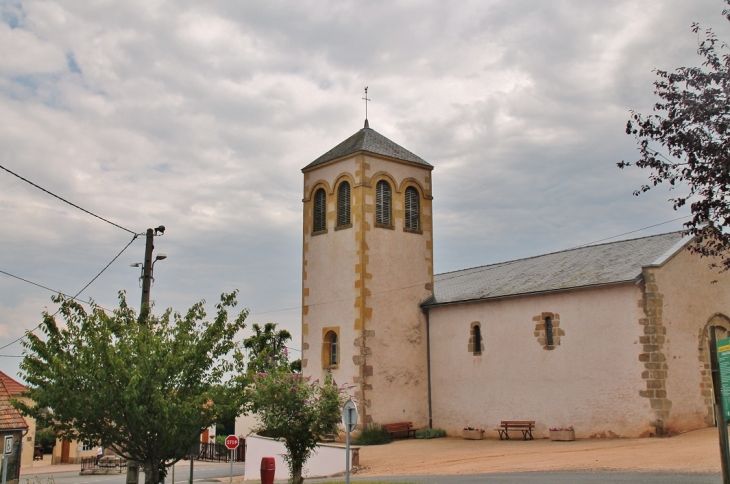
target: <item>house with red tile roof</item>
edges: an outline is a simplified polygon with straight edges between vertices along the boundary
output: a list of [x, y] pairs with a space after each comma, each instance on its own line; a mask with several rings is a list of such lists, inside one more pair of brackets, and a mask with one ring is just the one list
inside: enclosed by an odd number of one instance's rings
[[[22, 447], [23, 449], [21, 464], [22, 467], [32, 467], [33, 463], [36, 428], [36, 422], [34, 418], [30, 417], [22, 417], [18, 411], [13, 408], [17, 414], [24, 422], [27, 426], [27, 432], [23, 439]], [[29, 399], [20, 396], [22, 392], [26, 391], [27, 387], [0, 370], [0, 381], [8, 394], [10, 398], [16, 398], [30, 405], [32, 403]]]
[[[23, 440], [29, 433], [29, 426], [18, 410], [13, 407], [10, 402], [11, 394], [5, 386], [2, 378], [0, 378], [0, 442], [5, 442], [6, 437], [10, 436], [13, 440], [13, 452], [8, 460], [7, 475], [7, 483], [12, 484], [18, 484], [24, 444]], [[33, 449], [32, 445], [25, 446], [26, 454], [30, 455], [32, 465]]]

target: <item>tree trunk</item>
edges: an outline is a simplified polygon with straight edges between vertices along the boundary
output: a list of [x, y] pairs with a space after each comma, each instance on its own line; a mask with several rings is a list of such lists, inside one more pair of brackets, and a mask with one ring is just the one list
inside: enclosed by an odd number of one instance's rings
[[296, 463], [292, 465], [292, 484], [301, 484], [305, 481], [304, 480], [302, 476], [302, 471], [303, 465], [301, 464]]
[[149, 462], [145, 463], [144, 467], [145, 479], [145, 484], [159, 484], [159, 467], [158, 463], [153, 461], [154, 462]]

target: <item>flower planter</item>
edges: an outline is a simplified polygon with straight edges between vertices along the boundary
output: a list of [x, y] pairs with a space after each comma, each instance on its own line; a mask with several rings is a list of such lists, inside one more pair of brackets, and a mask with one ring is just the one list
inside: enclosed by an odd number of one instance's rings
[[482, 430], [462, 430], [462, 435], [463, 439], [472, 440], [481, 440], [483, 439], [484, 431]]
[[575, 441], [575, 430], [550, 430], [550, 437], [551, 441]]

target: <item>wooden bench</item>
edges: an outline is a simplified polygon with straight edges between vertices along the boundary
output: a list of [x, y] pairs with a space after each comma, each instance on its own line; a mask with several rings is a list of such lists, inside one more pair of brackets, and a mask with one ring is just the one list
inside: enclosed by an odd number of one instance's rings
[[405, 434], [406, 438], [410, 438], [411, 434], [415, 439], [415, 434], [418, 429], [413, 428], [412, 422], [398, 422], [382, 425], [382, 426], [390, 436], [391, 440], [393, 440], [396, 434]]
[[495, 429], [499, 432], [500, 440], [510, 440], [508, 430], [520, 430], [523, 435], [523, 440], [533, 440], [532, 430], [535, 428], [535, 421], [517, 420], [512, 421], [501, 421], [500, 428]]

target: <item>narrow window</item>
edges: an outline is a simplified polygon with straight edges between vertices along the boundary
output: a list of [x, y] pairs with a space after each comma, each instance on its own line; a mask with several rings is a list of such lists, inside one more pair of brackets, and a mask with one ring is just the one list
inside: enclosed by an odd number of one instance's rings
[[313, 232], [317, 232], [326, 230], [326, 193], [324, 189], [320, 188], [315, 192], [314, 203], [314, 223]]
[[350, 187], [349, 182], [345, 181], [339, 185], [338, 194], [338, 221], [337, 225], [340, 226], [349, 225], [351, 222], [351, 210]]
[[329, 364], [335, 367], [338, 363], [338, 342], [336, 333], [332, 333], [330, 340], [330, 360]]
[[376, 184], [376, 223], [391, 226], [391, 191], [390, 186], [386, 181], [382, 180]]
[[545, 322], [546, 342], [547, 346], [552, 346], [554, 345], [553, 336], [553, 325], [552, 318], [548, 316], [548, 317], [545, 318]]
[[419, 230], [419, 195], [417, 190], [413, 187], [408, 187], [405, 192], [405, 229]]
[[481, 345], [482, 339], [481, 334], [481, 330], [479, 325], [475, 325], [473, 329], [473, 355], [481, 355]]

